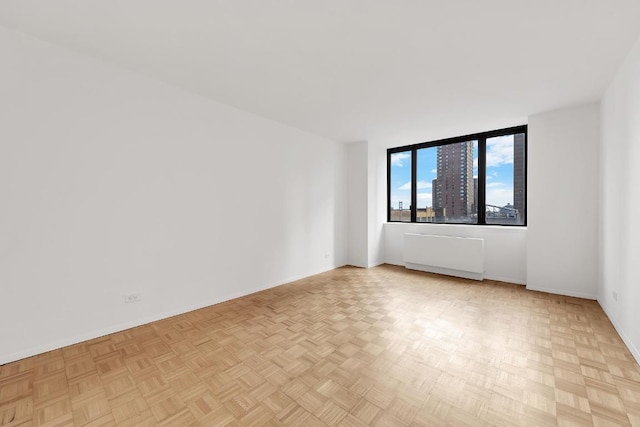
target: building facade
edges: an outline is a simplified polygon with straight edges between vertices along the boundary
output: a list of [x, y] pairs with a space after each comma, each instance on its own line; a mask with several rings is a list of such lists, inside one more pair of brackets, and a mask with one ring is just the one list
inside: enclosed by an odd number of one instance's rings
[[437, 178], [432, 181], [432, 199], [437, 221], [444, 220], [446, 217], [447, 222], [466, 222], [475, 214], [474, 210], [475, 198], [473, 168], [473, 153], [474, 141], [458, 143], [437, 147]]
[[517, 216], [519, 220], [523, 220], [525, 213], [525, 157], [526, 153], [525, 142], [525, 133], [514, 134], [514, 169], [513, 167], [514, 174], [513, 178], [514, 198], [514, 207], [517, 212]]

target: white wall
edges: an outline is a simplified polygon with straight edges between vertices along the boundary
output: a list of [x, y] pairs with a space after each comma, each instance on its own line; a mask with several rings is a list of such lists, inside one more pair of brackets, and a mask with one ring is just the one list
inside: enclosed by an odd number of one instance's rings
[[384, 263], [384, 241], [383, 226], [386, 220], [386, 148], [380, 145], [368, 141], [347, 143], [348, 157], [348, 228], [349, 232], [348, 247], [348, 264], [360, 267], [372, 267]]
[[[117, 68], [0, 28], [0, 301], [0, 364], [12, 360], [220, 301], [346, 264], [347, 152], [346, 146], [256, 117]], [[124, 294], [142, 293], [142, 302], [124, 305]]]
[[369, 212], [368, 189], [368, 143], [365, 141], [361, 142], [355, 142], [347, 144], [348, 158], [348, 201], [347, 205], [348, 225], [348, 253], [347, 262], [351, 265], [361, 267], [368, 267], [368, 236]]
[[370, 217], [369, 216], [368, 239], [368, 266], [371, 267], [384, 263], [385, 254], [384, 251], [384, 232], [383, 227], [387, 220], [387, 160], [386, 149], [383, 145], [374, 142], [370, 142], [368, 148], [368, 202]]
[[638, 311], [640, 304], [640, 272], [638, 265], [640, 250], [640, 105], [640, 38], [638, 40], [603, 97], [601, 112], [602, 116], [602, 141], [600, 151], [601, 187], [600, 214], [600, 242], [598, 301], [605, 310], [637, 360], [640, 362], [640, 318]]
[[384, 225], [385, 245], [385, 262], [391, 264], [404, 265], [403, 241], [405, 233], [411, 233], [450, 236], [484, 238], [484, 253], [485, 279], [497, 280], [514, 283], [524, 284], [526, 279], [526, 249], [527, 229], [522, 227], [478, 226], [470, 226], [447, 224], [416, 224], [388, 223]]
[[599, 103], [582, 106], [544, 113], [529, 117], [528, 140], [528, 174], [527, 288], [565, 295], [596, 299], [598, 229], [598, 165], [599, 123]]

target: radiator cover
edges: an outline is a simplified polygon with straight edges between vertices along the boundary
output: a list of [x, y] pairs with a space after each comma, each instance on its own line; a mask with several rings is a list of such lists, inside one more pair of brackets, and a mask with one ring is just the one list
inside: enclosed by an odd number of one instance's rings
[[484, 239], [451, 236], [427, 235], [408, 233], [404, 235], [404, 259], [406, 268], [411, 269], [455, 276], [477, 280], [483, 280], [484, 270]]

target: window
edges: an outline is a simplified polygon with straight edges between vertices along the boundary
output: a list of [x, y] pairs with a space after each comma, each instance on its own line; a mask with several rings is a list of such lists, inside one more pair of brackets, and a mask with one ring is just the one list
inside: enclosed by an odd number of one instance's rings
[[446, 145], [429, 147], [416, 149], [416, 186], [417, 190], [416, 199], [416, 222], [442, 222], [476, 224], [478, 219], [475, 212], [474, 193], [474, 167], [477, 163], [478, 140], [469, 140]]
[[390, 186], [395, 190], [391, 194], [389, 205], [389, 215], [390, 221], [411, 222], [411, 197], [412, 192], [411, 169], [411, 151], [399, 152], [391, 154], [388, 161], [390, 169], [389, 174]]
[[527, 126], [518, 127], [396, 148], [388, 149], [388, 222], [406, 222], [493, 225], [526, 225], [526, 154]]
[[525, 225], [525, 164], [526, 150], [525, 145], [526, 133], [516, 133], [486, 139], [485, 190], [485, 220], [487, 224], [516, 225]]

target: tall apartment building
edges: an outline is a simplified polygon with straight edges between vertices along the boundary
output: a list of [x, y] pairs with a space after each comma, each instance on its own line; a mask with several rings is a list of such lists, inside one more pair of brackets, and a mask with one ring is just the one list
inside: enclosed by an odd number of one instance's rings
[[474, 198], [473, 157], [473, 141], [437, 147], [437, 178], [432, 181], [432, 191], [433, 205], [437, 219], [446, 217], [448, 221], [465, 220], [474, 214]]
[[514, 206], [518, 213], [519, 219], [523, 218], [525, 213], [525, 164], [525, 133], [514, 134], [514, 155], [513, 159], [514, 163], [513, 168], [514, 173], [513, 177], [514, 199]]

